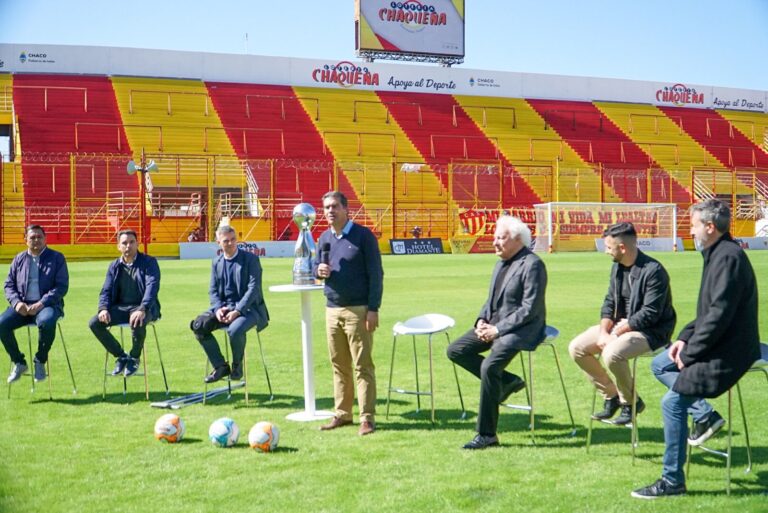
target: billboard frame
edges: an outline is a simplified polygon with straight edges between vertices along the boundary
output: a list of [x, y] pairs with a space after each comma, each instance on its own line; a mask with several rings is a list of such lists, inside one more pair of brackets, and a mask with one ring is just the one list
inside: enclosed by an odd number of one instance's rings
[[[464, 62], [466, 43], [466, 1], [462, 0], [462, 20], [461, 43], [462, 53], [445, 53], [445, 54], [430, 52], [401, 51], [367, 48], [362, 48], [362, 43], [361, 3], [374, 0], [355, 0], [355, 45], [356, 55], [367, 62], [372, 62], [376, 59], [385, 59], [399, 61], [439, 63], [444, 66], [449, 67], [454, 64], [460, 64]], [[412, 0], [406, 0], [406, 3]]]

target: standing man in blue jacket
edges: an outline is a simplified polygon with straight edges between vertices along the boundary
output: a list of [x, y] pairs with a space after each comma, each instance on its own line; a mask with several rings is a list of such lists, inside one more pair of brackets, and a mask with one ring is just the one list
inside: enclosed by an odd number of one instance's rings
[[[213, 368], [212, 372], [203, 379], [208, 384], [228, 376], [239, 381], [243, 376], [243, 360], [245, 352], [247, 331], [254, 327], [260, 331], [268, 326], [269, 316], [262, 289], [262, 269], [258, 255], [238, 249], [237, 234], [232, 226], [222, 225], [216, 231], [216, 239], [222, 253], [213, 260], [209, 290], [211, 308], [196, 318], [190, 326], [196, 338], [206, 353]], [[232, 366], [225, 360], [218, 343], [212, 332], [220, 328], [226, 328], [232, 349]]]
[[[160, 318], [160, 304], [158, 298], [160, 283], [160, 270], [156, 259], [138, 251], [137, 234], [132, 230], [122, 230], [117, 235], [117, 249], [122, 255], [111, 263], [107, 271], [106, 278], [99, 297], [98, 314], [89, 320], [89, 327], [104, 348], [117, 359], [112, 375], [130, 377], [137, 372], [146, 334], [146, 324]], [[124, 349], [108, 329], [111, 325], [130, 324], [132, 335], [132, 346], [128, 354]]]
[[47, 247], [45, 230], [39, 225], [31, 225], [26, 229], [25, 238], [28, 249], [20, 253], [14, 258], [4, 285], [5, 295], [11, 306], [0, 317], [0, 340], [14, 364], [6, 382], [11, 383], [18, 380], [28, 367], [24, 354], [20, 352], [14, 332], [18, 328], [34, 323], [39, 327], [38, 350], [34, 357], [34, 381], [42, 381], [46, 379], [45, 363], [54, 340], [57, 321], [63, 314], [63, 298], [68, 290], [69, 277], [65, 258], [62, 254]]
[[383, 291], [383, 268], [377, 239], [369, 229], [349, 220], [347, 198], [339, 191], [330, 191], [322, 197], [324, 213], [330, 227], [320, 237], [318, 243], [320, 250], [313, 265], [315, 276], [325, 280], [324, 293], [326, 297], [326, 334], [333, 372], [335, 416], [329, 423], [321, 426], [321, 430], [330, 430], [351, 424], [356, 384], [360, 423], [358, 434], [362, 436], [375, 432], [375, 411], [376, 393], [375, 368], [372, 358], [373, 333], [379, 324], [379, 308], [381, 304]]

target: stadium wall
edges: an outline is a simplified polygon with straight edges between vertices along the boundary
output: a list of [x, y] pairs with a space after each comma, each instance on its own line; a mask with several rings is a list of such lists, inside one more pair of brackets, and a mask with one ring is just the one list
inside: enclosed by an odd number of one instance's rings
[[352, 88], [374, 91], [401, 91], [467, 95], [588, 101], [596, 100], [700, 108], [768, 112], [768, 91], [729, 88], [696, 84], [681, 84], [672, 82], [640, 81], [436, 67], [326, 60], [143, 49], [56, 45], [0, 44], [0, 72], [19, 73], [51, 73], [199, 79], [197, 80], [332, 88]]

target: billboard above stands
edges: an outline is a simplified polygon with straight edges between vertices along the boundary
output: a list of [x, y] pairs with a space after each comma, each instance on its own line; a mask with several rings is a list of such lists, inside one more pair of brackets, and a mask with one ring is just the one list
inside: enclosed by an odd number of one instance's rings
[[410, 54], [429, 55], [439, 57], [464, 57], [465, 20], [464, 15], [464, 0], [430, 0], [426, 1], [410, 0], [399, 1], [381, 0], [357, 0], [356, 5], [356, 49], [360, 55], [373, 53], [380, 57], [389, 54]]
[[[295, 241], [270, 241], [250, 242], [242, 241], [238, 243], [238, 250], [251, 252], [260, 257], [289, 257], [293, 258]], [[194, 242], [190, 243], [179, 243], [179, 259], [212, 259], [220, 253], [221, 251], [217, 243], [211, 242]]]

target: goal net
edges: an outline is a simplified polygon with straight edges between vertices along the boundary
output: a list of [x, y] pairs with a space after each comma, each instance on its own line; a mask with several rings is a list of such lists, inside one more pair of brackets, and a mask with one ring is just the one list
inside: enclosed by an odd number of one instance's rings
[[602, 238], [603, 231], [610, 225], [621, 222], [632, 222], [638, 234], [638, 245], [643, 249], [675, 251], [683, 249], [678, 243], [677, 234], [676, 204], [602, 203], [573, 202], [552, 202], [535, 205], [536, 220], [535, 241], [535, 251], [588, 251], [596, 249], [596, 241]]

